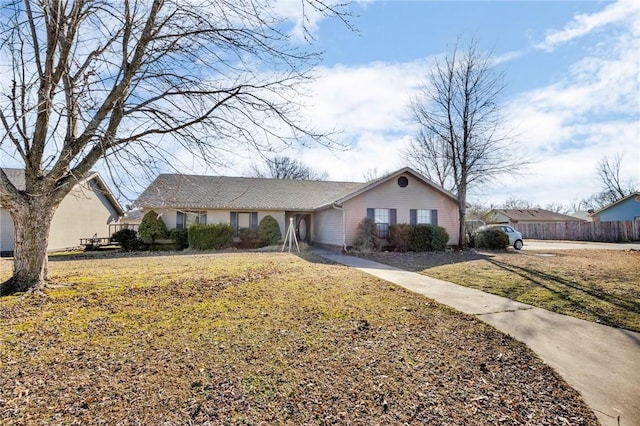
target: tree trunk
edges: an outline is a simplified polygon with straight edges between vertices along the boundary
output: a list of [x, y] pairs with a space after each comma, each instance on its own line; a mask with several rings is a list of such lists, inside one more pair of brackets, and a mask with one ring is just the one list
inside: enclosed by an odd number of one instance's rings
[[458, 200], [459, 208], [459, 237], [458, 244], [460, 250], [466, 248], [466, 221], [465, 223], [466, 217], [466, 194], [463, 198]]
[[53, 215], [56, 209], [57, 205], [52, 206], [46, 196], [30, 198], [28, 203], [14, 205], [9, 209], [13, 219], [15, 240], [14, 247], [14, 269], [12, 278], [0, 285], [0, 295], [41, 289], [45, 286], [48, 278], [48, 264], [47, 253], [49, 233]]

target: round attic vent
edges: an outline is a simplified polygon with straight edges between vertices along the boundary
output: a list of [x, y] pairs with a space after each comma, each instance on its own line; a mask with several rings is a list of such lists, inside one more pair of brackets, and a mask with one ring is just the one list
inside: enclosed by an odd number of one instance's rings
[[398, 178], [397, 182], [399, 187], [404, 188], [408, 186], [408, 179], [406, 176], [402, 176]]

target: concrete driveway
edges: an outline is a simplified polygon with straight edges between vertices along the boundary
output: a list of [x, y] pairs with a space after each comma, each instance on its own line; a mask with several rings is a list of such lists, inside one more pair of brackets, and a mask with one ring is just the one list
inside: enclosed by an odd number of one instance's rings
[[626, 243], [606, 243], [594, 242], [572, 241], [539, 240], [527, 240], [524, 241], [523, 250], [555, 250], [578, 249], [607, 250], [640, 250], [640, 242]]
[[590, 322], [551, 312], [488, 293], [356, 257], [334, 253], [315, 251], [322, 257], [349, 266], [431, 298], [465, 313], [470, 314], [523, 342], [551, 366], [572, 386], [580, 392], [603, 426], [640, 426], [640, 333], [633, 332]]

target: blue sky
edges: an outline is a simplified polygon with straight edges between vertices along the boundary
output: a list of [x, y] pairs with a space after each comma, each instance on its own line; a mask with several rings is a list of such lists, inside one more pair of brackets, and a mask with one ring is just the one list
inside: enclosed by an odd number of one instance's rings
[[[603, 155], [623, 157], [622, 179], [640, 184], [640, 0], [596, 1], [387, 1], [353, 0], [348, 7], [353, 15], [351, 22], [357, 31], [352, 31], [338, 19], [315, 14], [307, 15], [307, 23], [315, 38], [314, 48], [324, 51], [324, 58], [315, 71], [316, 79], [305, 87], [305, 96], [293, 101], [305, 104], [301, 118], [316, 130], [328, 132], [337, 129], [336, 139], [350, 148], [346, 151], [331, 151], [319, 146], [286, 148], [280, 154], [298, 159], [319, 171], [327, 171], [330, 180], [362, 181], [374, 169], [378, 175], [409, 165], [401, 154], [418, 132], [411, 122], [407, 105], [427, 76], [433, 61], [451, 49], [459, 38], [462, 46], [472, 38], [477, 40], [481, 49], [491, 51], [505, 77], [506, 90], [502, 99], [504, 125], [514, 136], [513, 151], [531, 161], [530, 167], [515, 170], [489, 186], [477, 188], [469, 195], [469, 201], [497, 205], [513, 197], [543, 206], [552, 203], [569, 205], [598, 191], [597, 166]], [[201, 174], [250, 175], [252, 164], [261, 160], [245, 152], [220, 153], [220, 160], [229, 164], [227, 168], [198, 163], [192, 154], [177, 147], [175, 166], [179, 172]], [[304, 48], [300, 28], [302, 10], [300, 0], [271, 0], [276, 12], [285, 17], [293, 42]], [[129, 203], [156, 175], [146, 174], [131, 188], [124, 188], [123, 204]], [[8, 158], [0, 158], [2, 165], [14, 165]], [[339, 4], [343, 0], [323, 0], [329, 4]], [[102, 164], [95, 167], [109, 178]]]
[[[415, 133], [407, 112], [407, 103], [426, 76], [433, 59], [443, 54], [459, 40], [463, 43], [474, 37], [482, 49], [491, 50], [505, 73], [506, 92], [502, 100], [506, 126], [516, 135], [513, 149], [535, 161], [527, 169], [517, 170], [488, 187], [478, 188], [471, 196], [471, 201], [498, 204], [513, 196], [544, 206], [549, 203], [571, 203], [599, 190], [595, 172], [600, 158], [606, 154], [623, 156], [623, 179], [640, 183], [640, 2], [622, 0], [617, 2], [575, 1], [470, 1], [369, 1], [352, 3], [350, 9], [355, 15], [351, 21], [358, 30], [355, 34], [337, 20], [318, 17], [310, 22], [316, 37], [316, 46], [326, 53], [311, 89], [306, 118], [320, 128], [342, 130], [337, 139], [351, 147], [349, 151], [337, 153], [321, 148], [287, 150], [285, 154], [298, 158], [314, 168], [327, 171], [332, 180], [362, 180], [367, 170], [392, 171], [406, 164], [399, 154]], [[282, 1], [282, 10], [294, 21], [300, 17], [290, 1]], [[234, 168], [220, 172], [237, 174], [243, 168], [241, 160]]]

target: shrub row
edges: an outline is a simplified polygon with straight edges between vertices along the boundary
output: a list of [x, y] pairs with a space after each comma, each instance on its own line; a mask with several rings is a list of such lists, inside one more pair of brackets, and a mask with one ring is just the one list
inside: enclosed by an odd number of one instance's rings
[[420, 252], [427, 251], [445, 251], [449, 239], [449, 235], [444, 228], [436, 225], [424, 224], [415, 225], [405, 224], [390, 225], [388, 240], [391, 246], [397, 251], [403, 252], [410, 251]]
[[[153, 210], [144, 215], [138, 232], [131, 229], [124, 229], [116, 232], [112, 235], [111, 240], [120, 244], [124, 251], [141, 251], [149, 248], [142, 239], [151, 240], [152, 250], [155, 240], [169, 237], [172, 241], [174, 250], [182, 250], [189, 248], [196, 250], [204, 250], [221, 249], [231, 246], [233, 242], [233, 227], [229, 224], [195, 224], [186, 229], [174, 229], [168, 232], [164, 223]], [[271, 216], [265, 216], [261, 221], [257, 230], [247, 229], [240, 229], [239, 235], [242, 248], [254, 248], [277, 244], [281, 239], [280, 227], [276, 219]]]
[[257, 229], [250, 229], [244, 228], [239, 230], [239, 237], [241, 241], [241, 248], [255, 248], [278, 244], [281, 239], [281, 234], [280, 227], [276, 219], [269, 215], [266, 215], [260, 222]]
[[233, 227], [229, 224], [220, 224], [194, 224], [189, 227], [188, 234], [188, 244], [190, 249], [197, 250], [219, 250], [230, 246], [233, 242]]
[[[441, 251], [445, 250], [449, 239], [449, 235], [443, 227], [425, 224], [416, 225], [404, 224], [394, 224], [389, 227], [389, 234], [387, 240], [393, 249], [400, 252], [413, 251], [419, 252], [424, 251]], [[358, 226], [353, 246], [354, 250], [362, 252], [374, 251], [380, 249], [380, 242], [377, 236], [377, 227], [373, 219], [367, 217], [362, 220]]]

